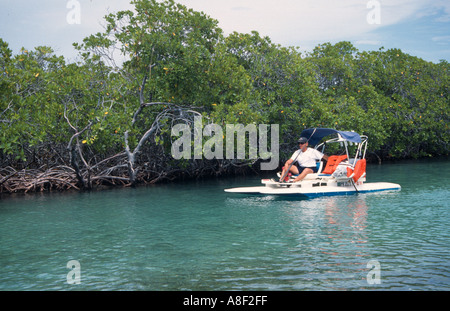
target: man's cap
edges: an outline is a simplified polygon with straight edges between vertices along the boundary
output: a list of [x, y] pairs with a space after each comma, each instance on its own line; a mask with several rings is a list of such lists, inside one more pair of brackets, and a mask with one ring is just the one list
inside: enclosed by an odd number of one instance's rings
[[298, 141], [298, 143], [307, 143], [308, 141], [308, 139], [304, 137], [300, 137]]

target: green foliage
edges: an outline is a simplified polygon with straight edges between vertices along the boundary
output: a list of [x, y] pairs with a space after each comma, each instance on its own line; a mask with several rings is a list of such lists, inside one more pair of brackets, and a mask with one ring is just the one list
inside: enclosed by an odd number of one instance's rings
[[47, 140], [49, 136], [54, 136], [57, 125], [57, 114], [48, 112], [58, 112], [58, 106], [54, 98], [50, 84], [57, 79], [57, 73], [65, 66], [63, 58], [54, 56], [50, 47], [37, 47], [33, 52], [22, 48], [21, 53], [13, 57], [5, 42], [1, 41], [1, 58], [0, 63], [2, 67], [0, 102], [0, 149], [6, 155], [15, 155], [16, 160], [26, 160], [24, 148], [34, 146]]
[[325, 44], [315, 49], [308, 58], [316, 67], [317, 82], [321, 91], [322, 98], [320, 107], [316, 107], [316, 114], [311, 118], [321, 121], [320, 125], [343, 129], [349, 129], [369, 135], [370, 141], [369, 146], [372, 152], [380, 153], [381, 157], [393, 157], [398, 158], [448, 154], [449, 131], [447, 126], [448, 118], [449, 103], [448, 94], [448, 73], [445, 63], [434, 64], [406, 54], [397, 49], [385, 51], [359, 52], [348, 42], [340, 42], [335, 45]]
[[[310, 127], [330, 127], [345, 130], [352, 130], [369, 135], [369, 148], [381, 157], [397, 158], [448, 155], [449, 133], [449, 80], [450, 66], [448, 62], [430, 63], [396, 49], [360, 52], [350, 42], [324, 43], [306, 55], [293, 48], [282, 47], [255, 32], [248, 34], [235, 33], [225, 36], [214, 19], [172, 1], [134, 0], [135, 11], [122, 11], [105, 16], [105, 31], [90, 36], [73, 45], [80, 51], [82, 62], [67, 64], [48, 47], [38, 47], [33, 50], [22, 49], [19, 54], [13, 55], [6, 42], [0, 39], [0, 153], [3, 165], [10, 165], [12, 160], [25, 162], [34, 151], [45, 146], [66, 146], [72, 139], [98, 161], [125, 149], [124, 132], [129, 133], [129, 144], [135, 146], [166, 106], [172, 104], [202, 112], [204, 121], [219, 124], [280, 124], [281, 154], [290, 154], [302, 129]], [[158, 131], [152, 141], [154, 148], [162, 148], [167, 154], [171, 122], [161, 118]], [[159, 101], [161, 105], [144, 105]]]

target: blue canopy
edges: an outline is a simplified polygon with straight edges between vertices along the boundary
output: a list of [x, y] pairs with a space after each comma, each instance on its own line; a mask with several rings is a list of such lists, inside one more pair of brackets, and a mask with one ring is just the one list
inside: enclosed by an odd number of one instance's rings
[[361, 138], [359, 134], [355, 132], [345, 131], [339, 131], [334, 129], [326, 128], [309, 128], [302, 131], [301, 136], [307, 138], [310, 145], [315, 145], [321, 141], [323, 137], [333, 134], [338, 134], [344, 139], [351, 142], [357, 143], [361, 143]]

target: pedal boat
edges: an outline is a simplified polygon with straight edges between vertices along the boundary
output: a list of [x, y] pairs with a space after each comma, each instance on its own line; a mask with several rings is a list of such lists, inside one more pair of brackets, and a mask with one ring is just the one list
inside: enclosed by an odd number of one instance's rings
[[[384, 191], [400, 191], [402, 187], [398, 184], [387, 182], [378, 182], [366, 183], [366, 154], [368, 137], [351, 131], [340, 131], [332, 129], [322, 128], [311, 128], [303, 131], [301, 137], [309, 137], [309, 145], [325, 154], [325, 149], [330, 149], [333, 153], [328, 159], [324, 168], [324, 161], [317, 161], [318, 172], [306, 175], [304, 179], [298, 182], [292, 182], [296, 176], [287, 175], [282, 182], [279, 182], [281, 176], [278, 172], [278, 178], [274, 179], [261, 179], [263, 186], [243, 187], [225, 189], [225, 192], [232, 193], [264, 195], [305, 198], [311, 198], [324, 196], [343, 195], [350, 195], [358, 193], [368, 193]], [[334, 137], [324, 141], [326, 136], [332, 136]], [[348, 153], [352, 151], [353, 158]]]

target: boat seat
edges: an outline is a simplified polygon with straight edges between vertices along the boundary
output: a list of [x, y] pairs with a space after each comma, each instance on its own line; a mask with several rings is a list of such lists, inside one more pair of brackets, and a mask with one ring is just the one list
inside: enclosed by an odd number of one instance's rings
[[317, 171], [317, 173], [321, 173], [321, 172], [323, 168], [323, 162], [321, 161], [317, 161], [316, 165]]
[[327, 164], [321, 173], [327, 175], [331, 175], [336, 169], [340, 162], [341, 162], [346, 159], [347, 159], [347, 155], [340, 155], [342, 156], [335, 155], [331, 155], [333, 156], [329, 156], [328, 159]]
[[357, 161], [355, 166], [353, 170], [351, 168], [347, 168], [347, 176], [350, 180], [351, 177], [355, 183], [366, 175], [366, 159], [362, 159]]

